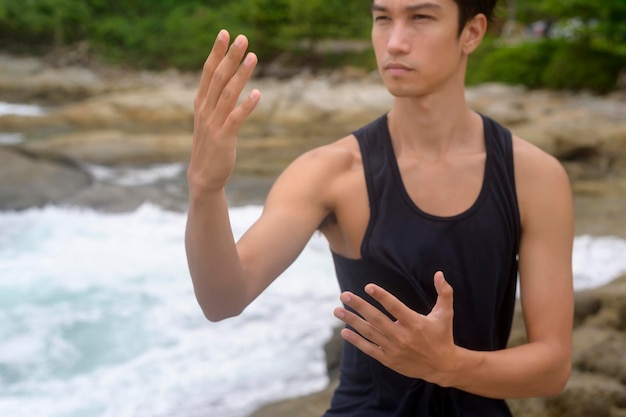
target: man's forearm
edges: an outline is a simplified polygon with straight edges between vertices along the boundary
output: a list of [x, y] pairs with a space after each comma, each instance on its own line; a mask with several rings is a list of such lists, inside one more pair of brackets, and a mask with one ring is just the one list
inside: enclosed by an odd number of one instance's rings
[[500, 399], [535, 397], [545, 397], [557, 395], [562, 391], [569, 377], [571, 365], [569, 349], [561, 349], [544, 342], [535, 342], [503, 350], [491, 352], [479, 352], [459, 348], [459, 368], [447, 376], [443, 376], [444, 385], [454, 387], [481, 396]]
[[190, 198], [190, 203], [187, 221], [185, 240], [187, 259], [196, 297], [206, 317], [213, 322], [239, 314], [245, 306], [245, 294], [243, 269], [239, 258], [230, 223], [227, 201], [225, 192], [221, 190], [212, 193]]

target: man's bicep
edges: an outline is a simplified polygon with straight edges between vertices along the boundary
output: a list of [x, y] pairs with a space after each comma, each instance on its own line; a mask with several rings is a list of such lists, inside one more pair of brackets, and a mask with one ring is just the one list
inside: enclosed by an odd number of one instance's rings
[[328, 213], [324, 200], [323, 183], [329, 179], [323, 177], [322, 167], [309, 157], [305, 156], [297, 160], [283, 172], [270, 191], [261, 216], [241, 238], [237, 244], [239, 255], [247, 278], [251, 284], [251, 299], [257, 296], [297, 258]]
[[521, 298], [529, 341], [555, 341], [563, 344], [570, 342], [573, 313], [572, 263], [573, 223], [573, 206], [569, 181], [562, 167], [550, 160], [550, 165], [541, 176], [543, 181], [535, 182], [533, 189], [525, 195], [525, 211], [523, 219], [519, 261]]

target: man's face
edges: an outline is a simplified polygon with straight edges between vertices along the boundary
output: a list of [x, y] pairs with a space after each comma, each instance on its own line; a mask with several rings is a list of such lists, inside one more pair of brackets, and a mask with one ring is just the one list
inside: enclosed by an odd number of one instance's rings
[[422, 96], [432, 92], [460, 71], [463, 71], [462, 62], [463, 56], [461, 42], [458, 35], [458, 7], [454, 0], [373, 0], [373, 19], [372, 40], [379, 69], [387, 88], [395, 97], [405, 97]]

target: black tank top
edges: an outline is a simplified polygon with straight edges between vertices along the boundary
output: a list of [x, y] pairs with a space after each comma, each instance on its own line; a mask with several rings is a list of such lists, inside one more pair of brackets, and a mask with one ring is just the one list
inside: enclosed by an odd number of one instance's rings
[[[389, 291], [411, 308], [422, 314], [428, 314], [434, 305], [437, 297], [433, 282], [434, 272], [442, 270], [454, 290], [454, 314], [453, 331], [456, 345], [473, 350], [490, 351], [505, 349], [509, 337], [515, 302], [520, 224], [514, 177], [512, 142], [510, 131], [483, 115], [486, 155], [483, 184], [478, 197], [469, 210], [451, 217], [437, 217], [424, 212], [414, 204], [404, 187], [395, 156], [385, 115], [355, 132], [361, 151], [370, 206], [370, 218], [361, 248], [361, 259], [354, 260], [333, 254], [337, 276], [341, 290], [355, 293], [381, 308], [363, 289], [367, 283], [374, 282]], [[505, 401], [481, 397], [453, 388], [443, 388], [422, 380], [409, 378], [399, 374], [362, 353], [349, 343], [344, 343], [339, 384], [325, 417], [511, 417]]]

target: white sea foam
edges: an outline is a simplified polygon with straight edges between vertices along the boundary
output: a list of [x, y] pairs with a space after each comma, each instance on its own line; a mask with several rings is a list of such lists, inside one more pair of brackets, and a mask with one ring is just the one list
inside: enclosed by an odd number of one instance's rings
[[576, 238], [573, 253], [573, 264], [575, 283], [577, 289], [583, 289], [597, 287], [605, 284], [611, 281], [617, 276], [626, 271], [626, 241], [615, 237], [608, 237], [596, 238], [589, 236], [581, 236]]
[[[316, 236], [306, 248], [302, 257], [239, 318], [215, 324], [207, 323], [195, 301], [185, 261], [183, 239], [185, 216], [146, 205], [133, 214], [104, 214], [91, 211], [53, 208], [33, 209], [19, 213], [0, 213], [0, 387], [0, 415], [13, 417], [38, 416], [118, 416], [209, 415], [219, 417], [243, 415], [261, 402], [320, 389], [327, 383], [322, 347], [336, 321], [332, 316], [338, 293], [326, 245]], [[234, 233], [240, 235], [261, 212], [257, 206], [232, 210]]]
[[0, 133], [0, 145], [12, 145], [22, 143], [24, 140], [24, 135], [20, 133]]
[[85, 167], [92, 175], [97, 180], [109, 182], [119, 185], [129, 187], [145, 185], [153, 183], [165, 179], [165, 180], [175, 178], [183, 173], [187, 165], [180, 163], [173, 163], [171, 164], [157, 164], [147, 168], [118, 167], [114, 168], [97, 165], [86, 165]]
[[[46, 111], [42, 107], [33, 105], [19, 104], [0, 102], [0, 117], [10, 115], [23, 116], [30, 117], [43, 115]], [[12, 145], [22, 143], [24, 140], [24, 135], [21, 133], [5, 133], [0, 132], [0, 145]]]
[[[326, 242], [316, 235], [296, 262], [238, 318], [214, 324], [205, 321], [195, 301], [185, 259], [183, 241], [185, 214], [168, 212], [146, 204], [132, 214], [104, 214], [88, 210], [49, 208], [0, 213], [0, 391], [0, 415], [15, 417], [45, 416], [56, 417], [149, 417], [182, 416], [241, 417], [263, 402], [318, 390], [327, 384], [323, 347], [337, 321], [331, 316], [339, 294]], [[580, 237], [575, 242], [574, 259], [576, 288], [599, 286], [626, 270], [626, 242], [620, 239]], [[239, 237], [260, 214], [260, 206], [231, 209], [234, 233]]]
[[7, 115], [30, 116], [37, 116], [45, 114], [45, 111], [42, 107], [33, 105], [19, 104], [0, 102], [0, 116]]

